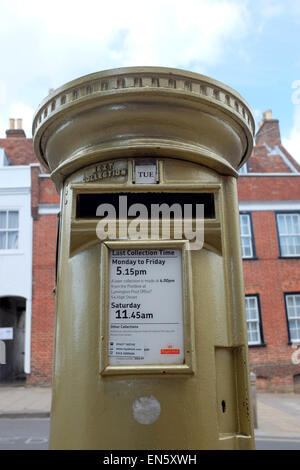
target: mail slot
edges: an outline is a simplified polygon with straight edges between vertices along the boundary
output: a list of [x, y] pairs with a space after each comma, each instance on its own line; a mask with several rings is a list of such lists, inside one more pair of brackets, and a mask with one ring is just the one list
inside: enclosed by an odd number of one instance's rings
[[[129, 193], [125, 192], [123, 193], [98, 193], [80, 194], [77, 196], [76, 209], [76, 218], [93, 218], [97, 217], [97, 208], [102, 204], [112, 204], [116, 210], [116, 218], [120, 217], [119, 208], [120, 210], [120, 196], [126, 199], [126, 205], [131, 206], [134, 204], [142, 203], [145, 207], [150, 218], [156, 207], [165, 204], [174, 209], [170, 213], [170, 217], [175, 218], [183, 215], [185, 207], [190, 207], [190, 214], [192, 218], [196, 218], [196, 205], [204, 205], [204, 218], [215, 219], [214, 194], [206, 193], [182, 193], [176, 192], [172, 193], [162, 192], [135, 192]], [[176, 211], [174, 204], [180, 206], [180, 210]], [[158, 211], [158, 217], [164, 216], [161, 211]]]
[[61, 209], [57, 256], [56, 314], [55, 352], [50, 437], [50, 449], [174, 449], [252, 449], [254, 445], [250, 398], [248, 356], [236, 181], [237, 171], [251, 154], [255, 123], [248, 105], [238, 93], [218, 81], [186, 71], [152, 67], [134, 67], [95, 73], [66, 84], [46, 98], [37, 110], [33, 125], [35, 151], [39, 159], [51, 172], [51, 176], [61, 197]]

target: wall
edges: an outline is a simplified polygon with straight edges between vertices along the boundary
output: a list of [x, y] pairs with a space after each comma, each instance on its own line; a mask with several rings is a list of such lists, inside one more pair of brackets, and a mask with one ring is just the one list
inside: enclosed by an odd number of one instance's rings
[[30, 373], [30, 348], [31, 314], [32, 282], [32, 228], [31, 205], [31, 195], [30, 191], [31, 183], [30, 166], [5, 166], [0, 168], [0, 209], [14, 209], [19, 211], [19, 240], [18, 249], [14, 250], [0, 250], [0, 297], [18, 296], [26, 299], [25, 332], [25, 340], [24, 369], [26, 373]]
[[300, 292], [300, 258], [291, 259], [280, 258], [279, 245], [276, 224], [276, 210], [300, 212], [300, 174], [296, 175], [266, 176], [247, 175], [240, 177], [238, 181], [240, 209], [251, 213], [252, 217], [256, 259], [243, 259], [245, 294], [259, 294], [264, 341], [263, 346], [249, 346], [251, 370], [257, 374], [257, 386], [259, 390], [278, 392], [294, 392], [294, 376], [300, 373], [300, 365], [292, 363], [292, 355], [295, 350], [292, 344], [289, 344], [288, 329], [284, 293]]

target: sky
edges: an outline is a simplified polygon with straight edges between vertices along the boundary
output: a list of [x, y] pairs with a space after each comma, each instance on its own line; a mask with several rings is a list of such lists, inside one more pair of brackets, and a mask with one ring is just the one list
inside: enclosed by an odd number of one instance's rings
[[81, 76], [98, 71], [125, 66], [163, 66], [184, 69], [209, 76], [227, 84], [239, 92], [250, 105], [257, 123], [261, 120], [263, 110], [272, 109], [274, 119], [279, 119], [283, 144], [300, 163], [300, 0], [152, 0], [146, 3], [140, 0], [120, 1], [87, 0], [83, 1], [54, 0], [47, 2], [32, 0], [0, 0], [0, 137], [4, 137], [9, 124], [9, 118], [22, 118], [27, 137], [31, 137], [31, 128], [33, 115], [39, 104], [48, 94], [49, 90]]

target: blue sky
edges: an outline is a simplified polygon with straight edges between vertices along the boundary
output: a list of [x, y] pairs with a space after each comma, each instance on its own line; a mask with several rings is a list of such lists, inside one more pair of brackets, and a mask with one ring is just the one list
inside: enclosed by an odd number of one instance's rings
[[208, 75], [229, 85], [241, 93], [250, 105], [258, 123], [264, 110], [272, 109], [274, 118], [279, 118], [283, 142], [295, 158], [300, 159], [300, 0], [153, 0], [147, 3], [139, 0], [106, 2], [99, 0], [72, 1], [54, 0], [48, 3], [34, 0], [16, 0], [12, 1], [0, 0], [1, 21], [0, 36], [0, 137], [4, 136], [10, 117], [23, 118], [25, 131], [30, 137], [33, 112], [49, 90], [80, 76], [97, 71], [117, 67], [137, 65], [154, 65], [181, 68]]

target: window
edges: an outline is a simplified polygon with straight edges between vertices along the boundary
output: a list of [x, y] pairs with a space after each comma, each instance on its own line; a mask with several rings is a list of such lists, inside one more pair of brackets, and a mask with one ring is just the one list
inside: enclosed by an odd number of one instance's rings
[[14, 210], [0, 210], [0, 250], [14, 249], [18, 249], [19, 239], [19, 212]]
[[245, 296], [246, 316], [247, 323], [248, 341], [248, 345], [255, 345], [262, 344], [262, 336], [259, 305], [257, 294], [252, 296]]
[[300, 294], [285, 294], [286, 307], [288, 326], [289, 334], [289, 338], [291, 342], [300, 342]]
[[254, 250], [253, 241], [252, 230], [251, 215], [249, 214], [240, 214], [240, 227], [241, 235], [242, 257], [245, 258], [253, 258], [254, 256]]
[[238, 170], [238, 174], [240, 175], [247, 174], [248, 172], [248, 162], [247, 162]]
[[9, 162], [4, 148], [0, 148], [0, 166], [8, 166]]
[[283, 257], [296, 256], [300, 256], [300, 214], [296, 213], [288, 213], [286, 214], [277, 214], [277, 222], [279, 239], [280, 251], [280, 255]]

